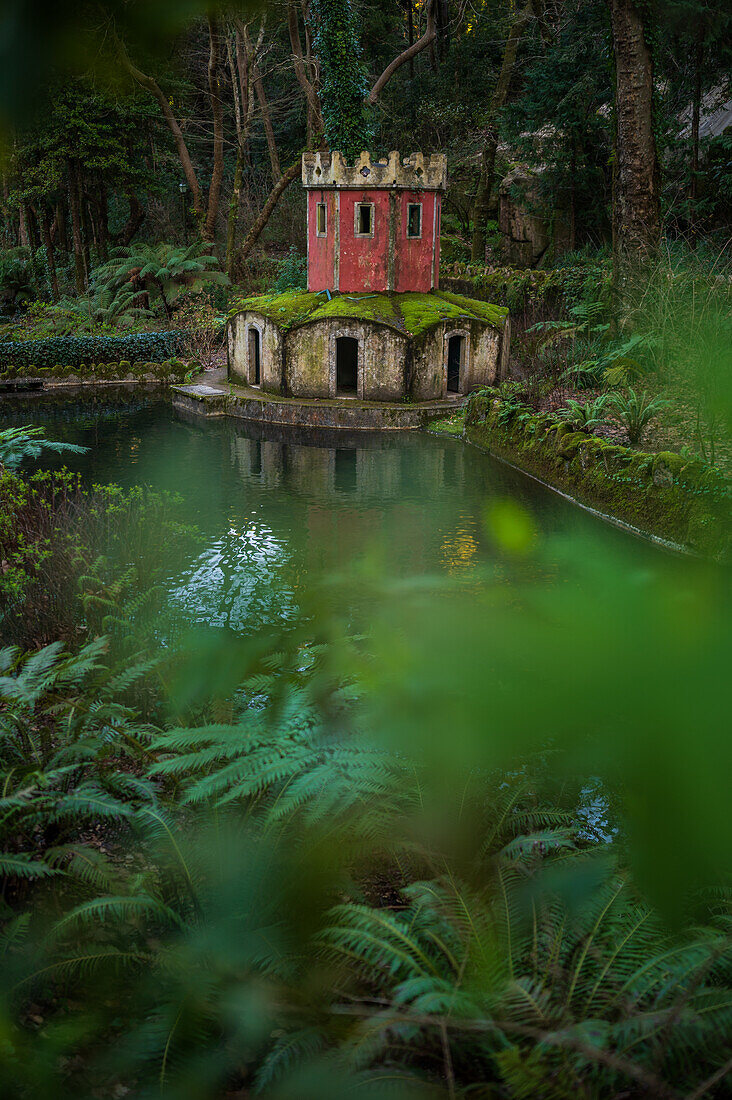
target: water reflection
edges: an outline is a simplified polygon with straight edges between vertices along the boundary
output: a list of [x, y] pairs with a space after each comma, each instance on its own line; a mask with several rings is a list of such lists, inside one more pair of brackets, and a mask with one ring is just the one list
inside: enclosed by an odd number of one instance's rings
[[[604, 539], [631, 541], [530, 480], [455, 439], [418, 433], [307, 433], [229, 420], [203, 421], [174, 412], [165, 400], [144, 401], [139, 393], [80, 402], [76, 398], [3, 402], [2, 422], [45, 424], [50, 436], [87, 444], [90, 453], [65, 459], [91, 480], [148, 485], [178, 492], [185, 501], [185, 518], [199, 526], [206, 542], [182, 572], [169, 576], [170, 592], [187, 619], [250, 632], [264, 623], [291, 618], [297, 611], [303, 587], [345, 571], [368, 553], [389, 580], [436, 572], [469, 584], [496, 559], [481, 520], [487, 499], [510, 496], [530, 508], [545, 535], [599, 531]], [[641, 561], [658, 555], [639, 542], [632, 550]]]

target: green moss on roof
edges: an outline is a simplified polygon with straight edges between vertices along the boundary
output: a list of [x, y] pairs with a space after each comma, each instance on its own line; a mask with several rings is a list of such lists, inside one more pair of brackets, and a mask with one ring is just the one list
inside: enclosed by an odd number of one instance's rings
[[376, 294], [372, 293], [333, 295], [329, 301], [325, 292], [315, 294], [294, 290], [278, 294], [261, 295], [237, 300], [232, 303], [231, 316], [246, 310], [255, 311], [269, 318], [282, 330], [287, 331], [306, 323], [329, 319], [357, 320], [383, 324], [414, 336], [419, 336], [443, 321], [455, 323], [474, 320], [501, 328], [508, 311], [503, 307], [445, 292]]
[[386, 294], [346, 294], [333, 296], [329, 302], [324, 294], [319, 305], [308, 320], [318, 320], [332, 318], [344, 318], [371, 321], [400, 327], [399, 320], [391, 297]]
[[462, 295], [439, 291], [439, 296], [452, 304], [458, 309], [490, 324], [495, 327], [502, 328], [509, 311], [506, 307], [499, 306], [488, 302], [473, 299]]
[[292, 290], [284, 292], [253, 296], [234, 300], [228, 315], [233, 316], [245, 310], [255, 311], [269, 318], [284, 330], [295, 327], [305, 321], [318, 303], [319, 296], [300, 290]]

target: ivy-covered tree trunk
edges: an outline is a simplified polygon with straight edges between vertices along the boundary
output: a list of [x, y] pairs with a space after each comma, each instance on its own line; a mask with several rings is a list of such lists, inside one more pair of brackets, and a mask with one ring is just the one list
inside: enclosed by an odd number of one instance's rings
[[471, 257], [472, 262], [483, 262], [485, 258], [486, 240], [486, 230], [495, 170], [495, 162], [498, 144], [498, 124], [500, 111], [505, 104], [515, 64], [519, 44], [534, 10], [533, 0], [527, 0], [512, 23], [505, 45], [500, 73], [492, 95], [488, 111], [487, 130], [481, 158], [481, 169], [473, 209], [473, 231]]
[[68, 188], [69, 206], [71, 215], [72, 237], [74, 255], [75, 277], [76, 290], [79, 295], [83, 295], [85, 291], [85, 277], [84, 254], [82, 236], [81, 216], [75, 174], [72, 162], [69, 160], [67, 167], [68, 177]]
[[39, 209], [39, 222], [45, 251], [51, 297], [54, 302], [59, 300], [59, 288], [53, 243], [51, 235], [51, 215], [45, 206], [41, 205]]
[[362, 150], [369, 148], [373, 132], [370, 107], [367, 102], [369, 91], [359, 34], [358, 19], [350, 0], [312, 0], [312, 11], [315, 28], [314, 50], [320, 66], [321, 80], [320, 96], [325, 138], [329, 149], [341, 151], [347, 159], [354, 160]]
[[659, 245], [661, 228], [659, 188], [659, 170], [653, 126], [653, 67], [651, 54], [645, 40], [643, 23], [639, 12], [632, 0], [611, 0], [610, 6], [616, 75], [616, 158], [613, 206], [614, 242], [618, 264], [643, 258]]

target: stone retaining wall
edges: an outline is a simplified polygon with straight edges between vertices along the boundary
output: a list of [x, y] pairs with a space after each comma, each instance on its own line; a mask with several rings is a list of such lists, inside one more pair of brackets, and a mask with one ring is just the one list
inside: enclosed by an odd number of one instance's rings
[[469, 440], [593, 508], [653, 536], [672, 542], [696, 553], [723, 561], [732, 557], [732, 526], [730, 522], [730, 483], [720, 473], [698, 461], [670, 452], [651, 454], [619, 446], [577, 430], [550, 414], [536, 414], [502, 401], [494, 390], [470, 397], [466, 419], [466, 435]]

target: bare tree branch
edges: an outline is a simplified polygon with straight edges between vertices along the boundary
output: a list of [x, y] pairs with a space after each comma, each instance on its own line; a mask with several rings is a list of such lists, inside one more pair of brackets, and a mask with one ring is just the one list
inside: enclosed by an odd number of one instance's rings
[[181, 128], [168, 100], [155, 80], [140, 70], [131, 60], [122, 42], [118, 40], [119, 53], [123, 64], [134, 80], [157, 100], [173, 137], [184, 174], [192, 195], [194, 213], [199, 221], [203, 216], [203, 205], [201, 191], [194, 167]]
[[429, 5], [427, 9], [427, 20], [425, 33], [415, 42], [389, 63], [372, 87], [367, 100], [370, 105], [375, 104], [380, 93], [398, 69], [432, 44], [436, 36], [436, 0], [429, 0]]
[[309, 145], [324, 131], [324, 126], [319, 99], [316, 89], [308, 77], [300, 38], [298, 16], [295, 0], [288, 0], [288, 29], [293, 55], [293, 61], [296, 77], [302, 89], [306, 99], [308, 113]]
[[247, 258], [268, 221], [281, 195], [285, 190], [299, 175], [301, 171], [301, 160], [299, 157], [279, 179], [272, 190], [262, 210], [252, 226], [243, 244], [238, 256], [239, 262], [243, 262]]

